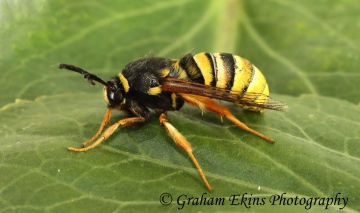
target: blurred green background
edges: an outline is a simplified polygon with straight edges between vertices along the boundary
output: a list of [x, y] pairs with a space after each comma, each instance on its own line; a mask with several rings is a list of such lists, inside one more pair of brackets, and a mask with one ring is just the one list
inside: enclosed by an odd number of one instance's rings
[[[195, 198], [206, 192], [208, 197], [228, 197], [234, 194], [248, 193], [261, 198], [285, 192], [291, 197], [334, 197], [338, 192], [349, 200], [344, 212], [360, 212], [359, 192], [360, 122], [359, 103], [360, 93], [359, 52], [360, 4], [353, 0], [325, 1], [296, 0], [235, 0], [103, 1], [36, 0], [30, 1], [0, 0], [0, 141], [0, 211], [5, 212], [94, 212], [179, 211], [175, 200], [181, 193]], [[140, 129], [126, 128], [119, 130], [109, 139], [94, 149], [85, 153], [66, 152], [66, 146], [77, 146], [95, 133], [106, 109], [100, 84], [94, 87], [87, 84], [79, 74], [57, 69], [58, 62], [77, 65], [105, 79], [118, 74], [129, 61], [151, 54], [168, 58], [178, 58], [187, 53], [204, 52], [229, 52], [247, 58], [260, 69], [267, 79], [272, 97], [288, 103], [290, 110], [285, 113], [267, 111], [264, 115], [248, 112], [227, 104], [237, 117], [256, 130], [276, 139], [276, 143], [271, 145], [225, 121], [221, 123], [219, 117], [207, 112], [203, 117], [199, 109], [187, 107], [178, 112], [169, 113], [169, 118], [194, 147], [194, 153], [214, 189], [213, 194], [208, 192], [186, 154], [174, 144], [155, 117]], [[248, 209], [243, 205], [231, 206], [228, 201], [224, 206], [189, 205], [182, 210], [209, 212], [266, 211], [306, 211], [302, 205], [271, 205], [267, 199], [266, 205], [254, 205]], [[159, 196], [166, 191], [173, 195], [173, 204], [165, 206], [160, 205]], [[112, 123], [126, 115], [115, 112]], [[324, 206], [315, 205], [309, 211], [323, 210]], [[331, 206], [330, 211], [337, 211], [339, 206]]]

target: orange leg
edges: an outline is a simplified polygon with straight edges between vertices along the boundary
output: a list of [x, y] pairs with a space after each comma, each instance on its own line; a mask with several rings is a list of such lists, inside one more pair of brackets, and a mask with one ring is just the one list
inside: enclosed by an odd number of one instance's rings
[[97, 132], [93, 137], [86, 141], [82, 143], [82, 147], [84, 147], [88, 144], [95, 140], [100, 134], [103, 130], [104, 127], [109, 123], [111, 115], [112, 109], [110, 108], [108, 108], [106, 112], [103, 120]]
[[243, 129], [272, 143], [275, 143], [274, 139], [273, 139], [262, 134], [250, 128], [245, 124], [240, 121], [225, 107], [220, 105], [216, 102], [208, 97], [193, 95], [180, 93], [179, 95], [188, 103], [192, 105], [197, 106], [202, 110], [208, 110], [218, 114], [221, 116], [224, 116], [238, 126]]
[[[113, 133], [120, 125], [123, 126], [130, 126], [135, 123], [138, 123], [145, 122], [145, 118], [141, 117], [130, 117], [132, 118], [128, 118], [122, 119], [117, 122], [106, 129], [100, 137], [95, 142], [88, 146], [87, 147], [79, 148], [68, 147], [69, 152], [70, 151], [74, 151], [79, 152], [86, 151], [93, 148], [113, 134]], [[106, 118], [106, 114], [103, 122], [103, 124]], [[101, 126], [100, 129], [102, 128], [102, 124]]]
[[179, 131], [167, 120], [167, 118], [166, 114], [162, 113], [159, 118], [160, 122], [165, 128], [168, 133], [172, 138], [176, 144], [182, 148], [190, 157], [192, 161], [197, 169], [199, 171], [200, 175], [209, 191], [213, 191], [205, 176], [200, 166], [197, 161], [192, 152], [192, 147], [191, 145]]

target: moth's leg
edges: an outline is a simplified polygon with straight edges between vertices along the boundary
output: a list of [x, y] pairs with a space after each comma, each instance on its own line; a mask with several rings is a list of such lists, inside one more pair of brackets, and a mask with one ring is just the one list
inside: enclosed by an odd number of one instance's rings
[[107, 128], [99, 138], [93, 143], [89, 146], [81, 148], [78, 148], [68, 147], [68, 150], [73, 151], [79, 152], [86, 151], [93, 148], [113, 134], [113, 133], [120, 125], [124, 127], [126, 126], [130, 126], [136, 123], [142, 123], [146, 121], [144, 117], [130, 117], [132, 118], [127, 118], [119, 120], [119, 121]]
[[224, 116], [232, 122], [241, 128], [253, 134], [270, 142], [272, 143], [276, 142], [271, 138], [266, 136], [250, 128], [245, 124], [237, 119], [229, 110], [228, 108], [219, 104], [213, 100], [207, 97], [194, 95], [180, 93], [179, 95], [188, 103], [195, 106], [199, 107], [202, 110], [208, 110], [218, 114], [221, 116]]
[[159, 118], [160, 122], [165, 128], [168, 133], [172, 138], [176, 144], [182, 148], [190, 157], [192, 161], [197, 169], [199, 171], [200, 175], [209, 191], [213, 191], [205, 176], [200, 166], [197, 161], [192, 152], [192, 147], [191, 145], [185, 138], [167, 119], [166, 113], [162, 113]]
[[86, 141], [82, 143], [82, 147], [84, 147], [88, 144], [95, 140], [100, 134], [103, 130], [104, 127], [109, 123], [112, 111], [111, 107], [110, 109], [109, 107], [106, 112], [102, 122], [97, 132], [93, 137]]

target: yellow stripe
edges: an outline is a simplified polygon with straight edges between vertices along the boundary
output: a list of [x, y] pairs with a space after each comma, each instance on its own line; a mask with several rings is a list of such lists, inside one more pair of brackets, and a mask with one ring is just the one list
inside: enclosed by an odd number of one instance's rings
[[156, 95], [160, 94], [162, 90], [161, 89], [160, 87], [151, 87], [148, 91], [147, 93], [150, 95]]
[[210, 85], [211, 82], [214, 76], [213, 77], [212, 63], [205, 54], [204, 52], [200, 53], [199, 53], [194, 56], [193, 57], [198, 66], [201, 71], [202, 75], [204, 79], [204, 84], [206, 85]]
[[202, 75], [201, 71], [200, 73], [197, 67], [197, 64], [193, 56], [189, 54], [185, 56], [180, 60], [182, 60], [185, 66], [185, 67], [182, 68], [185, 69], [188, 75], [191, 79], [195, 79], [201, 77]]
[[251, 69], [251, 65], [250, 62], [245, 59], [238, 56], [234, 55], [234, 58], [236, 66], [234, 80], [233, 86], [232, 86], [231, 90], [235, 91], [242, 92], [244, 88], [248, 87], [250, 83], [252, 73]]
[[226, 67], [226, 63], [225, 65], [224, 62], [221, 58], [220, 54], [219, 53], [215, 53], [213, 54], [215, 62], [217, 68], [214, 69], [218, 71], [215, 73], [217, 81], [216, 83], [216, 87], [221, 88], [226, 88], [226, 84], [229, 82], [229, 77], [227, 73]]
[[109, 102], [107, 95], [107, 87], [105, 86], [103, 90], [103, 95], [104, 99], [108, 104]]
[[159, 78], [160, 77], [164, 77], [168, 76], [169, 72], [170, 74], [170, 69], [169, 68], [165, 68], [158, 71]]
[[[253, 65], [247, 60], [238, 56], [234, 56], [236, 67], [233, 86], [231, 89], [233, 93], [244, 91], [246, 89], [244, 96], [244, 98], [250, 99], [254, 99], [254, 102], [261, 103], [267, 103], [267, 98], [269, 94], [269, 90], [266, 81], [264, 77], [257, 67]], [[243, 104], [235, 103], [245, 109], [256, 111], [264, 112], [264, 109], [259, 107], [243, 106]], [[260, 94], [265, 94], [263, 95]]]
[[130, 87], [127, 80], [122, 74], [123, 73], [119, 73], [119, 75], [118, 76], [123, 86], [126, 93], [129, 91]]
[[177, 97], [175, 93], [173, 93], [171, 94], [172, 104], [172, 108], [175, 109], [176, 109], [177, 105], [176, 98], [177, 100]]
[[254, 73], [254, 75], [247, 90], [249, 92], [258, 93], [262, 94], [267, 84], [265, 78], [261, 72], [260, 72], [258, 68], [253, 65]]
[[[252, 64], [254, 72], [252, 79], [249, 86], [248, 87], [247, 92], [249, 92], [250, 93], [245, 93], [244, 98], [251, 99], [252, 99], [257, 103], [262, 104], [266, 104], [268, 100], [269, 93], [269, 89], [265, 78], [258, 68], [253, 65]], [[256, 111], [264, 112], [265, 110], [264, 108], [258, 107], [243, 106], [239, 104], [241, 106], [245, 109]]]
[[168, 74], [172, 75], [170, 76], [172, 77], [180, 79], [186, 79], [188, 77], [187, 74], [184, 69], [183, 70], [179, 64], [179, 60], [174, 60], [176, 59], [172, 60], [172, 65], [171, 65], [173, 72]]
[[265, 96], [269, 96], [269, 88], [267, 83], [266, 82], [266, 86], [262, 94], [267, 95]]

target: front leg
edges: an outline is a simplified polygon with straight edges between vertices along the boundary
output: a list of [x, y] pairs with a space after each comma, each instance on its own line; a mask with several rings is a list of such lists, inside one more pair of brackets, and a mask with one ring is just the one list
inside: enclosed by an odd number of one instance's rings
[[84, 147], [88, 144], [89, 144], [95, 140], [101, 133], [106, 125], [109, 123], [112, 111], [112, 108], [108, 108], [106, 112], [103, 120], [97, 132], [93, 137], [88, 140], [84, 142], [83, 142], [81, 146]]
[[71, 151], [81, 152], [86, 151], [93, 148], [103, 141], [104, 140], [105, 140], [113, 134], [113, 133], [120, 125], [125, 127], [126, 126], [130, 126], [136, 123], [143, 123], [146, 121], [144, 117], [130, 117], [132, 118], [128, 118], [122, 119], [117, 122], [106, 129], [100, 137], [95, 142], [88, 146], [87, 147], [79, 148], [68, 147], [68, 150]]

